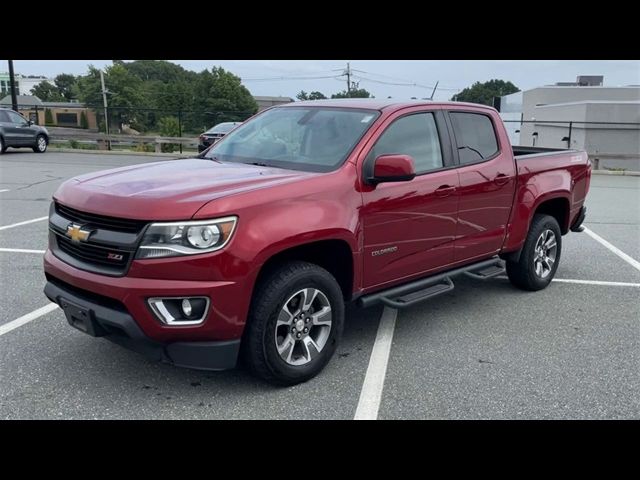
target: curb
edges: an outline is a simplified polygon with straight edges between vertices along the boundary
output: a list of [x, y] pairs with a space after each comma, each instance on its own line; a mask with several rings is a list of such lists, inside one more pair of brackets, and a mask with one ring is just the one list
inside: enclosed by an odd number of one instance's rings
[[592, 175], [605, 175], [628, 176], [640, 176], [640, 172], [633, 171], [619, 170], [592, 170]]
[[175, 158], [187, 158], [196, 156], [197, 152], [191, 153], [166, 153], [144, 152], [110, 150], [89, 150], [65, 148], [56, 148], [54, 147], [49, 149], [50, 152], [71, 153], [106, 155], [116, 155], [139, 156], [164, 157]]

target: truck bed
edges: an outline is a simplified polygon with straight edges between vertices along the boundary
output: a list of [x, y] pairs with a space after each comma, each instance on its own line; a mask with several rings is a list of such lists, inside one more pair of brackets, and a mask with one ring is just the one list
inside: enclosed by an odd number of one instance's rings
[[537, 147], [533, 146], [512, 146], [512, 149], [514, 156], [517, 159], [524, 156], [530, 156], [544, 154], [565, 152], [576, 152], [576, 150], [565, 149], [559, 148]]

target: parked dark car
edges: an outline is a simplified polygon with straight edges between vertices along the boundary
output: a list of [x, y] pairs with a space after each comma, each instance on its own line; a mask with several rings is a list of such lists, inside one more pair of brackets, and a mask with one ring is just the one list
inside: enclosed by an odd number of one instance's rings
[[210, 129], [199, 136], [199, 140], [198, 151], [201, 152], [205, 150], [210, 146], [215, 143], [238, 125], [239, 125], [243, 122], [224, 122], [218, 124]]
[[28, 120], [20, 114], [8, 108], [0, 108], [0, 154], [5, 152], [8, 147], [31, 147], [35, 153], [44, 153], [47, 149], [49, 141], [49, 135], [46, 128], [36, 125], [30, 120]]

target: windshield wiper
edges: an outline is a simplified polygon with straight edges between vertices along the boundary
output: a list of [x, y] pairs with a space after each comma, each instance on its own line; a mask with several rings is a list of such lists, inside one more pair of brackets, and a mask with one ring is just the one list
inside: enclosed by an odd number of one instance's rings
[[247, 162], [247, 164], [257, 166], [265, 167], [269, 167], [270, 166], [264, 163], [258, 162]]

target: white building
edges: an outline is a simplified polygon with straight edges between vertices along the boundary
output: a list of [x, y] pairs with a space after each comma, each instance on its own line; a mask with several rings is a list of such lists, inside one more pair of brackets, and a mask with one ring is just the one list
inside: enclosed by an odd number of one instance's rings
[[[500, 101], [501, 116], [506, 120], [511, 140], [515, 144], [530, 146], [585, 149], [598, 168], [622, 168], [630, 170], [640, 170], [640, 86], [605, 87], [601, 76], [581, 77], [575, 82], [544, 86], [502, 97]], [[521, 123], [508, 120], [520, 119]]]

